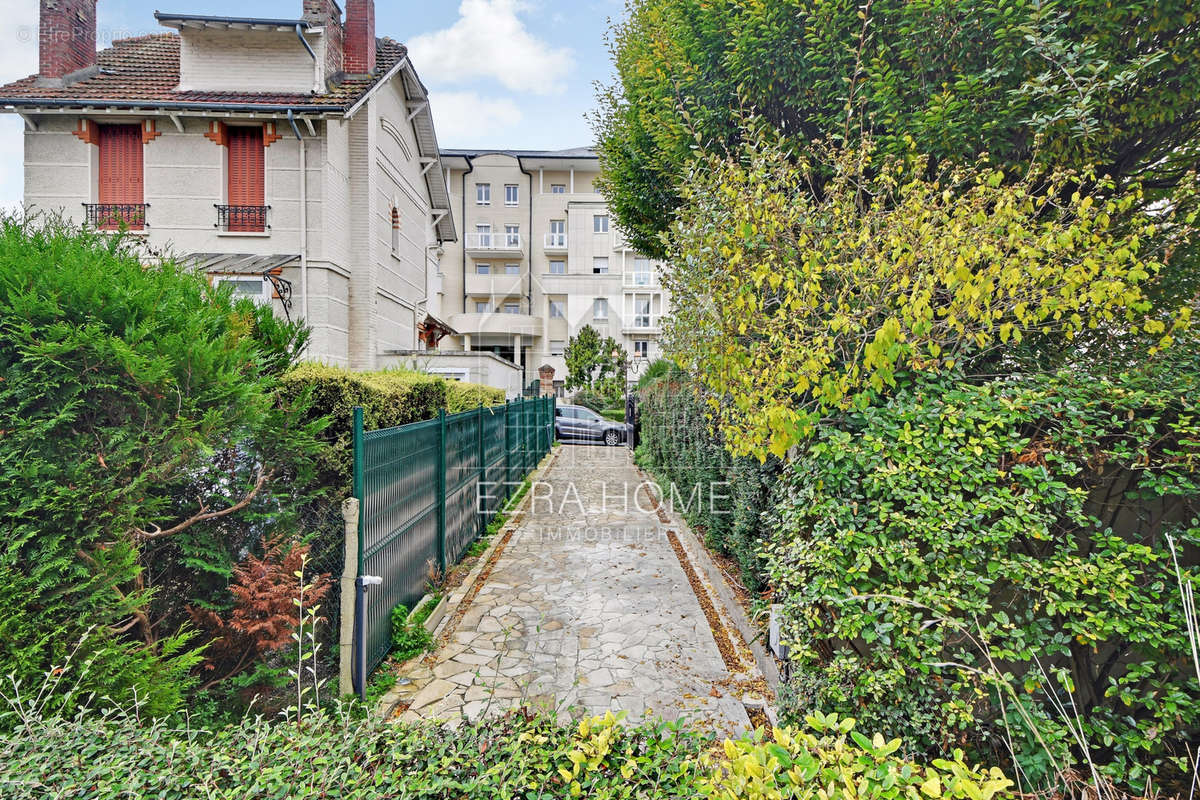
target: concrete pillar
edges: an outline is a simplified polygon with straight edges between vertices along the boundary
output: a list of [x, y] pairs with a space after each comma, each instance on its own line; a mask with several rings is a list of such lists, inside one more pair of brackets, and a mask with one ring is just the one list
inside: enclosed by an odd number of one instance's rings
[[355, 498], [346, 498], [342, 504], [342, 513], [344, 520], [344, 564], [343, 573], [340, 579], [340, 620], [338, 653], [339, 657], [339, 678], [338, 682], [339, 696], [353, 694], [352, 669], [354, 650], [354, 623], [356, 596], [355, 582], [358, 568], [358, 527], [359, 501]]
[[555, 369], [547, 364], [540, 366], [538, 371], [540, 386], [540, 393], [542, 397], [550, 397], [555, 395], [554, 379]]
[[468, 332], [467, 334], [463, 334], [463, 351], [471, 351], [471, 336]]
[[514, 361], [517, 365], [523, 367], [524, 367], [522, 345], [522, 337], [519, 333], [514, 335]]

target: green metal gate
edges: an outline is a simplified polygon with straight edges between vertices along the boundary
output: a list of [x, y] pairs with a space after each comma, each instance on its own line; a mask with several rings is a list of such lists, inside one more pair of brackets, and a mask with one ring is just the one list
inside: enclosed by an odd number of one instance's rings
[[401, 603], [411, 609], [426, 591], [433, 570], [442, 574], [457, 561], [551, 447], [554, 440], [555, 398], [523, 398], [500, 406], [486, 407], [392, 428], [364, 432], [362, 408], [354, 409], [354, 495], [360, 502], [358, 576], [380, 576], [383, 584], [371, 593], [364, 620], [367, 675], [385, 658], [391, 647], [390, 609]]

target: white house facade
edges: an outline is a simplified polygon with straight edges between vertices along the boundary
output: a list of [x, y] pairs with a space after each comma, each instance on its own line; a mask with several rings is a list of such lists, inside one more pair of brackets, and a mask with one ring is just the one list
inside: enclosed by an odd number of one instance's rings
[[155, 14], [165, 33], [120, 40], [96, 53], [95, 0], [41, 0], [39, 74], [0, 87], [0, 108], [24, 118], [25, 206], [143, 238], [148, 253], [174, 256], [287, 315], [306, 320], [314, 331], [308, 358], [360, 370], [400, 363], [397, 354], [426, 350], [451, 332], [439, 303], [444, 291], [438, 272], [441, 249], [458, 238], [427, 95], [401, 43], [375, 36], [373, 0], [348, 0], [345, 21], [335, 0], [305, 0], [298, 19], [235, 18], [192, 14]]

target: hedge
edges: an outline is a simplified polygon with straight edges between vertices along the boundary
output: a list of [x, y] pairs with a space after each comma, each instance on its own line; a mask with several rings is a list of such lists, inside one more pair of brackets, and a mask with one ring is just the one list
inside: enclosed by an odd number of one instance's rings
[[855, 714], [873, 729], [893, 731], [926, 753], [941, 753], [954, 742], [993, 762], [1012, 749], [1024, 773], [1036, 786], [1055, 782], [1065, 773], [1087, 774], [1088, 761], [1125, 790], [1143, 791], [1149, 778], [1169, 793], [1190, 781], [1189, 755], [1200, 732], [1200, 700], [1174, 558], [1165, 537], [1174, 535], [1184, 582], [1200, 585], [1200, 397], [1196, 368], [1182, 362], [1111, 379], [1082, 372], [992, 380], [978, 385], [953, 377], [911, 385], [891, 398], [823, 426], [788, 468], [767, 555], [776, 599], [784, 605], [784, 638], [792, 645], [796, 718], [813, 706]]
[[292, 398], [309, 397], [313, 417], [328, 416], [330, 423], [323, 435], [328, 448], [323, 460], [323, 481], [330, 486], [348, 488], [351, 479], [353, 407], [360, 406], [364, 408], [364, 427], [368, 430], [397, 426], [436, 417], [441, 409], [453, 412], [504, 402], [503, 391], [472, 383], [450, 381], [438, 376], [398, 369], [370, 372], [356, 372], [333, 366], [311, 363], [296, 367], [283, 377], [283, 391]]
[[768, 507], [780, 465], [773, 458], [762, 464], [751, 458], [731, 458], [720, 435], [710, 426], [704, 396], [681, 372], [662, 369], [660, 378], [648, 381], [639, 387], [637, 412], [640, 423], [639, 445], [636, 456], [639, 464], [652, 473], [668, 497], [675, 497], [674, 508], [704, 535], [707, 545], [737, 560], [743, 581], [751, 591], [764, 586], [765, 568], [759, 552], [767, 533], [759, 517]]
[[724, 759], [711, 759], [712, 736], [677, 724], [653, 720], [630, 727], [610, 713], [566, 725], [553, 717], [517, 710], [500, 717], [458, 726], [452, 733], [433, 724], [409, 725], [376, 720], [358, 721], [343, 711], [308, 715], [302, 723], [253, 719], [212, 732], [138, 721], [130, 715], [85, 716], [68, 720], [34, 718], [0, 741], [0, 794], [11, 800], [58, 797], [236, 800], [268, 798], [365, 800], [390, 796], [412, 800], [506, 800], [518, 798], [582, 797], [597, 800], [710, 797], [737, 800], [825, 797], [834, 800], [869, 797], [982, 800], [1011, 797], [1010, 782], [997, 771], [972, 767], [958, 758], [922, 766], [902, 759], [900, 741], [859, 735], [852, 719], [813, 716], [807, 729], [783, 729], [724, 742]]
[[487, 406], [499, 405], [505, 403], [505, 394], [503, 390], [479, 384], [450, 380], [446, 382], [447, 395], [446, 408], [448, 412], [453, 413], [475, 409], [480, 405]]

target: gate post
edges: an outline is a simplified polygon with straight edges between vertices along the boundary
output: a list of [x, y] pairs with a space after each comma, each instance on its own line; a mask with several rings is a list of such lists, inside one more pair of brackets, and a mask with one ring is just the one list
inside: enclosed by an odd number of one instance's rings
[[479, 502], [485, 497], [484, 493], [487, 476], [487, 467], [485, 460], [483, 405], [481, 401], [477, 411], [477, 427], [478, 439], [477, 443], [478, 463], [477, 493], [476, 500], [476, 509], [479, 519], [477, 537], [485, 530], [489, 515], [491, 503], [490, 495], [486, 505], [481, 511]]
[[339, 695], [344, 696], [354, 692], [353, 669], [355, 619], [360, 612], [356, 605], [356, 591], [355, 582], [358, 568], [359, 538], [358, 532], [360, 503], [357, 498], [351, 497], [344, 500], [341, 508], [344, 521], [344, 561], [343, 572], [340, 578], [339, 661], [338, 686]]
[[439, 410], [437, 469], [437, 551], [439, 567], [443, 577], [446, 573], [447, 565], [446, 540], [446, 520], [445, 516], [446, 496], [446, 414], [444, 408]]

